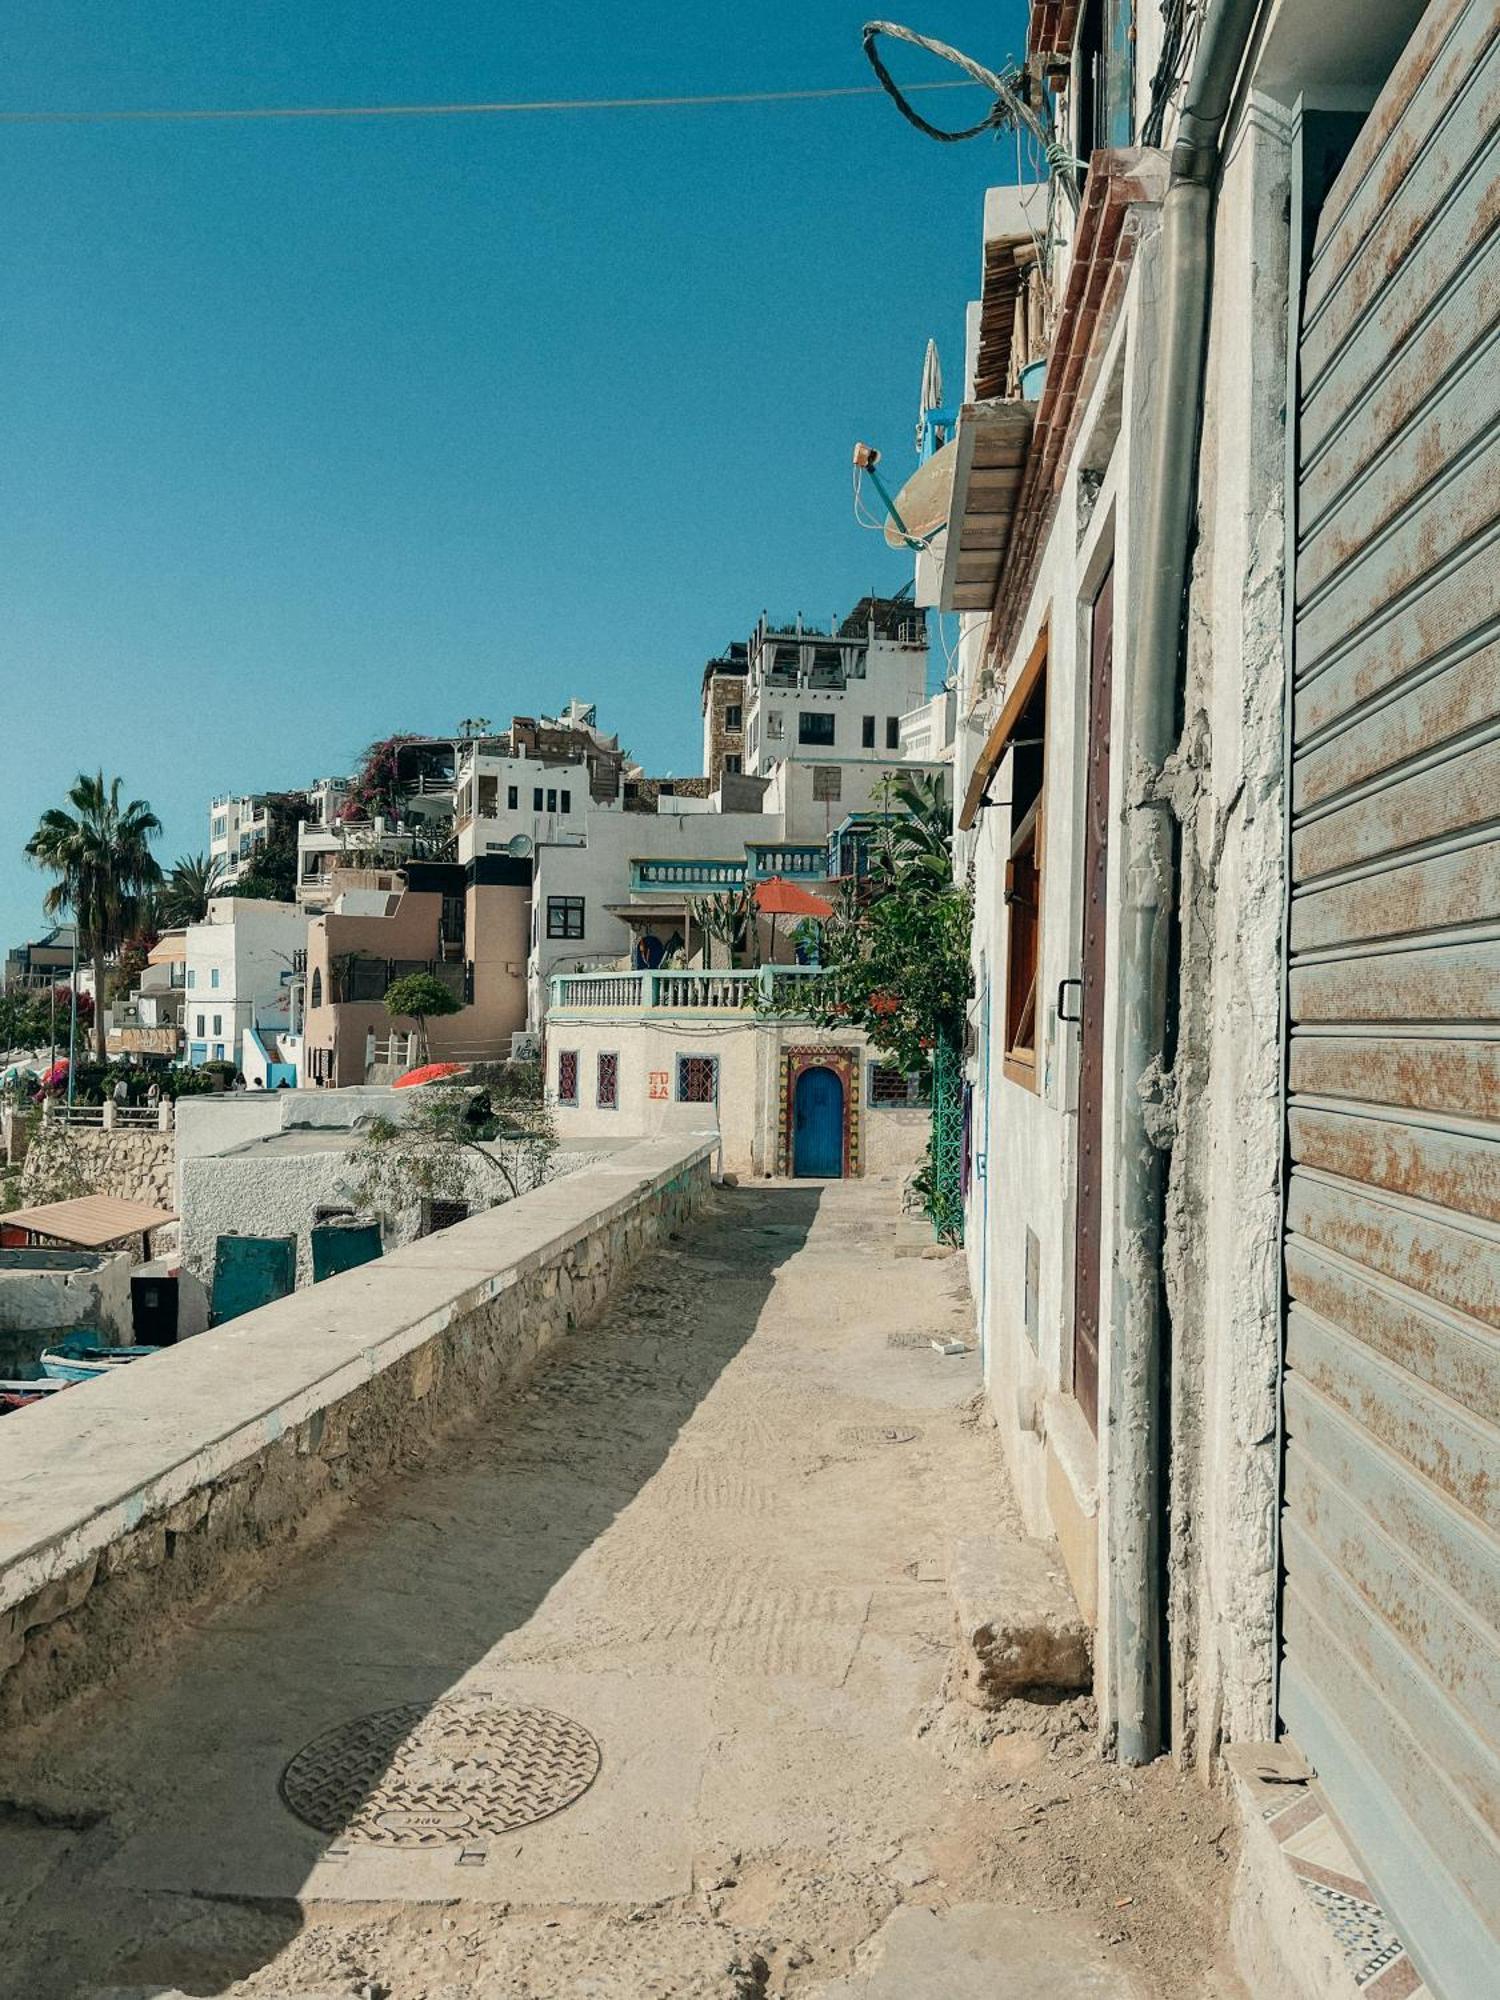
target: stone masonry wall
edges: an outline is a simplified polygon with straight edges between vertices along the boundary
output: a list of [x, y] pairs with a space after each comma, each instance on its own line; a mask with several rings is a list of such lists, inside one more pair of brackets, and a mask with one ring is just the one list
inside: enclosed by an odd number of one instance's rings
[[34, 1137], [21, 1174], [21, 1191], [23, 1203], [65, 1197], [56, 1191], [59, 1171], [89, 1191], [170, 1210], [174, 1207], [175, 1133], [151, 1128], [103, 1130], [95, 1127], [50, 1126]]
[[[275, 1552], [325, 1533], [363, 1488], [420, 1460], [448, 1432], [477, 1417], [502, 1393], [514, 1392], [543, 1353], [566, 1333], [592, 1319], [633, 1266], [652, 1246], [683, 1227], [708, 1195], [707, 1148], [683, 1153], [676, 1172], [633, 1183], [601, 1174], [598, 1220], [564, 1230], [551, 1245], [458, 1298], [434, 1330], [384, 1364], [378, 1348], [366, 1349], [367, 1375], [356, 1386], [283, 1427], [278, 1411], [263, 1415], [226, 1448], [222, 1435], [205, 1437], [197, 1462], [205, 1469], [169, 1505], [153, 1504], [151, 1488], [183, 1486], [181, 1462], [133, 1494], [112, 1493], [105, 1511], [116, 1523], [83, 1561], [69, 1560], [68, 1549], [86, 1546], [89, 1501], [74, 1499], [77, 1525], [63, 1526], [0, 1570], [0, 1730], [29, 1721], [110, 1677], [168, 1634], [190, 1606], [239, 1594], [273, 1574]], [[360, 1271], [325, 1282], [313, 1296], [325, 1314], [337, 1313], [341, 1286], [358, 1318], [370, 1318]], [[443, 1275], [418, 1257], [432, 1248], [424, 1243], [385, 1262], [389, 1275], [402, 1257], [414, 1260], [399, 1272], [407, 1290], [444, 1287]], [[145, 1365], [157, 1371], [157, 1397], [172, 1397], [171, 1364], [180, 1354], [201, 1359], [218, 1336], [209, 1334]], [[238, 1321], [242, 1331], [259, 1319], [273, 1344], [272, 1322], [302, 1303], [294, 1297]], [[545, 1188], [500, 1212], [513, 1214], [554, 1194]], [[76, 1412], [114, 1383], [77, 1391]], [[485, 1229], [492, 1218], [480, 1217], [447, 1235]], [[228, 1344], [220, 1356], [227, 1369], [237, 1358]], [[20, 1427], [44, 1410], [11, 1420]], [[34, 1490], [19, 1467], [23, 1493]], [[399, 1321], [386, 1332], [399, 1342]]]

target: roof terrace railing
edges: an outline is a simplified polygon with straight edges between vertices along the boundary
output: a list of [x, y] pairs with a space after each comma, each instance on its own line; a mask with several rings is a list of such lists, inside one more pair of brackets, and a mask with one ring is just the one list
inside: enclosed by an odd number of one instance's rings
[[616, 1014], [676, 1011], [744, 1012], [759, 999], [770, 999], [819, 976], [818, 967], [766, 966], [758, 968], [720, 969], [684, 969], [586, 974], [556, 974], [550, 979], [551, 1009], [556, 1012], [592, 1012]]

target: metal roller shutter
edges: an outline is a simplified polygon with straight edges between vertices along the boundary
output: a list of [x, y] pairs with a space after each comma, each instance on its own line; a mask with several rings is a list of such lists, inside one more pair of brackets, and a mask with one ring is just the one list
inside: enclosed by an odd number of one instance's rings
[[1500, 67], [1493, 0], [1435, 0], [1412, 39], [1321, 209], [1301, 322], [1292, 795], [1285, 1420], [1283, 1716], [1431, 1986], [1447, 2000], [1493, 1991], [1500, 1954], [1500, 736], [1500, 271], [1496, 205]]

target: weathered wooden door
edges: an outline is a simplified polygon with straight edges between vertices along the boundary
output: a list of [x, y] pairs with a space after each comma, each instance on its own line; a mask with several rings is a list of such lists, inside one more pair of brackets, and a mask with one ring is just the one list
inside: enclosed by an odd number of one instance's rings
[[1494, 216], [1500, 64], [1492, 0], [1433, 0], [1318, 212], [1301, 319], [1293, 717], [1289, 1025], [1282, 1714], [1429, 1986], [1446, 2000], [1493, 1991], [1500, 1957], [1500, 952], [1500, 254]]
[[1099, 1317], [1101, 1290], [1100, 1255], [1103, 1180], [1102, 1123], [1104, 1048], [1105, 927], [1109, 846], [1110, 714], [1112, 676], [1113, 566], [1102, 580], [1092, 608], [1091, 624], [1082, 929], [1080, 962], [1081, 1012], [1078, 1100], [1073, 1343], [1073, 1393], [1093, 1428], [1098, 1428]]

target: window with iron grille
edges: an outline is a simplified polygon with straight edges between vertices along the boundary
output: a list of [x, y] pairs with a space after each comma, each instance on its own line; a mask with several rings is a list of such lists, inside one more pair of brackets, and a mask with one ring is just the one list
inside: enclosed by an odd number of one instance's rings
[[581, 939], [584, 935], [585, 898], [569, 896], [548, 896], [547, 901], [547, 937], [554, 939]]
[[596, 1103], [598, 1108], [615, 1109], [618, 1105], [618, 1054], [613, 1052], [601, 1052], [597, 1059]]
[[557, 1094], [559, 1104], [576, 1106], [578, 1101], [579, 1056], [576, 1050], [558, 1051]]
[[680, 1103], [715, 1103], [717, 1098], [718, 1059], [714, 1057], [679, 1055], [677, 1059], [677, 1096]]
[[800, 712], [798, 719], [798, 742], [803, 745], [832, 746], [835, 742], [835, 716], [830, 712]]
[[871, 1062], [868, 1067], [867, 1104], [872, 1108], [925, 1108], [931, 1105], [931, 1071], [921, 1070], [907, 1073], [894, 1066]]

